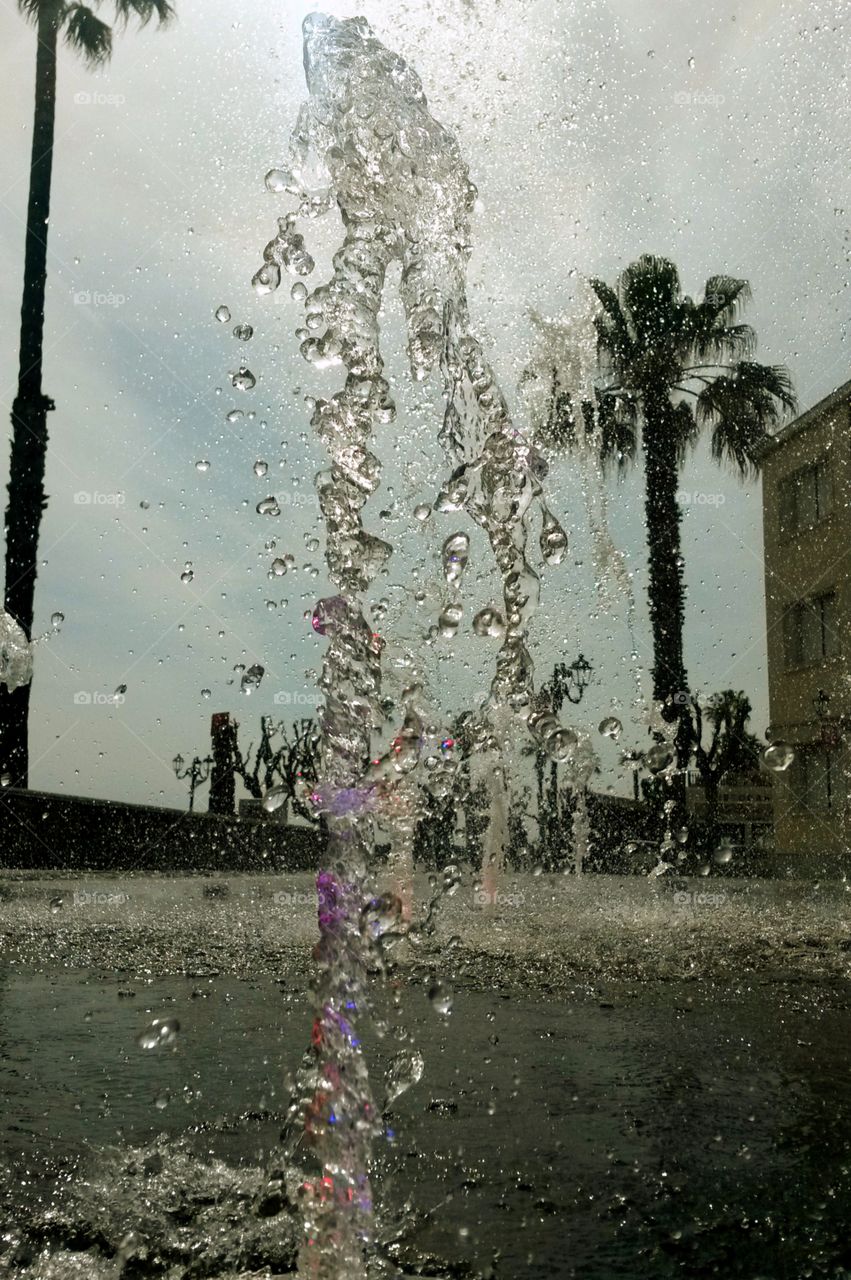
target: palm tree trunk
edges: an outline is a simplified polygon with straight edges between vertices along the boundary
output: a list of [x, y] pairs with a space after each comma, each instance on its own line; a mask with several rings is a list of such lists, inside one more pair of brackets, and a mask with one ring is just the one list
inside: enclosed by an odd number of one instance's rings
[[649, 578], [648, 592], [653, 644], [653, 694], [656, 701], [664, 703], [671, 699], [678, 703], [688, 688], [683, 656], [684, 590], [680, 532], [681, 514], [676, 496], [679, 479], [679, 469], [670, 402], [666, 395], [645, 399], [646, 426], [643, 435], [645, 466], [645, 513], [647, 534]]
[[[47, 446], [47, 412], [55, 406], [42, 392], [42, 366], [48, 226], [54, 134], [56, 86], [56, 53], [60, 7], [49, 3], [42, 5], [38, 19], [34, 119], [26, 232], [24, 281], [21, 314], [18, 391], [12, 408], [12, 437], [6, 518], [5, 607], [30, 639], [32, 635], [39, 529], [46, 502], [44, 483]], [[31, 685], [24, 685], [11, 693], [0, 685], [0, 771], [9, 775], [14, 786], [28, 786], [28, 721]]]
[[654, 700], [662, 704], [664, 718], [678, 722], [676, 751], [679, 774], [673, 789], [679, 812], [673, 820], [681, 824], [685, 809], [685, 773], [691, 753], [692, 735], [683, 645], [685, 590], [682, 567], [681, 540], [681, 513], [676, 495], [679, 481], [679, 458], [673, 409], [667, 392], [644, 396], [645, 521], [647, 533], [649, 578], [648, 596], [653, 645], [653, 664], [652, 675]]

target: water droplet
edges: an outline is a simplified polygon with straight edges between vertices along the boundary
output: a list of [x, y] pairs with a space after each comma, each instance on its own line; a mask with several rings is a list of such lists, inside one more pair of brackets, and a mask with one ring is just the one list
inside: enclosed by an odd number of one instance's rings
[[733, 847], [727, 842], [722, 842], [714, 852], [713, 859], [716, 864], [722, 865], [730, 863], [733, 857]]
[[50, 900], [49, 907], [51, 914], [57, 914], [62, 908], [64, 904], [62, 896], [56, 896]]
[[163, 1019], [156, 1019], [136, 1037], [137, 1046], [144, 1050], [153, 1050], [175, 1044], [180, 1028], [179, 1021], [173, 1017]]
[[504, 635], [505, 625], [503, 616], [495, 607], [489, 606], [480, 610], [475, 616], [472, 623], [474, 633], [480, 636], [500, 638]]
[[420, 522], [424, 522], [428, 520], [432, 513], [431, 506], [425, 503], [419, 503], [414, 509], [413, 514], [414, 518]]
[[450, 603], [444, 607], [439, 616], [438, 621], [440, 632], [445, 638], [451, 638], [455, 636], [463, 614], [463, 609], [460, 604]]
[[242, 675], [240, 688], [243, 694], [249, 695], [258, 688], [265, 673], [264, 667], [259, 664], [253, 664]]
[[386, 1106], [391, 1103], [411, 1087], [419, 1082], [423, 1075], [425, 1063], [421, 1054], [417, 1051], [403, 1051], [396, 1054], [392, 1060], [389, 1067], [386, 1082]]
[[204, 459], [196, 461], [195, 466], [196, 470], [200, 472], [207, 472], [210, 468], [210, 464], [209, 460]]
[[233, 334], [236, 338], [242, 341], [249, 341], [253, 335], [253, 328], [250, 324], [245, 323], [234, 326]]
[[665, 769], [672, 763], [674, 758], [672, 750], [665, 743], [660, 743], [649, 749], [645, 757], [645, 761], [648, 768], [653, 772], [659, 772]]
[[544, 748], [547, 754], [552, 759], [558, 763], [563, 763], [570, 759], [578, 743], [578, 737], [574, 730], [559, 727], [548, 734], [544, 740]]
[[541, 553], [546, 564], [550, 566], [557, 566], [563, 559], [568, 547], [568, 539], [566, 533], [556, 518], [545, 507], [543, 517], [543, 523], [540, 538], [540, 545]]
[[786, 743], [779, 741], [767, 747], [763, 753], [762, 759], [766, 768], [774, 772], [782, 772], [787, 770], [793, 762], [795, 757], [794, 749]]
[[266, 173], [264, 181], [267, 190], [273, 193], [280, 193], [284, 191], [290, 178], [286, 171], [276, 168], [272, 168]]
[[467, 534], [460, 532], [450, 535], [445, 541], [442, 548], [442, 560], [443, 570], [447, 583], [453, 587], [459, 586], [468, 562], [469, 548], [469, 538]]
[[215, 312], [215, 319], [221, 323], [227, 323], [231, 318], [231, 313], [228, 307], [224, 305], [220, 305]]
[[403, 908], [401, 900], [398, 896], [392, 893], [385, 893], [368, 900], [361, 913], [361, 930], [368, 932], [369, 936], [375, 938], [379, 937], [391, 930], [395, 929], [401, 918]]
[[5, 788], [11, 786], [11, 775], [7, 772], [3, 772], [5, 773], [0, 774], [0, 787]]
[[194, 578], [194, 570], [191, 563], [187, 562], [180, 576], [181, 583], [187, 584], [192, 582]]
[[272, 561], [271, 568], [271, 573], [277, 576], [283, 576], [287, 571], [287, 564], [283, 558], [277, 557]]
[[453, 1008], [454, 994], [451, 988], [445, 983], [438, 981], [431, 986], [428, 993], [429, 1001], [437, 1013], [445, 1017], [450, 1015]]
[[266, 262], [255, 274], [252, 280], [252, 286], [259, 297], [276, 290], [280, 283], [281, 275], [280, 268], [275, 262]]
[[623, 727], [621, 721], [615, 717], [606, 717], [600, 723], [598, 727], [599, 732], [602, 736], [610, 738], [616, 741], [620, 736]]
[[211, 696], [211, 691], [208, 687], [201, 690], [201, 697], [206, 700], [210, 699], [212, 695]]
[[267, 790], [262, 800], [262, 806], [265, 811], [270, 813], [274, 812], [282, 806], [288, 798], [289, 790], [285, 785], [276, 785]]
[[266, 475], [268, 471], [268, 464], [262, 460], [257, 460], [254, 464], [253, 469], [255, 476], [262, 477]]
[[236, 422], [244, 416], [243, 411], [239, 409], [232, 409], [226, 416], [226, 420], [230, 425]]
[[273, 495], [257, 503], [256, 510], [258, 514], [276, 517], [280, 515], [280, 508], [276, 499]]
[[256, 383], [256, 379], [250, 370], [243, 366], [241, 366], [238, 372], [230, 375], [230, 379], [234, 388], [241, 391], [249, 391], [255, 387]]
[[51, 616], [51, 625], [54, 630], [59, 630], [66, 619], [62, 612], [56, 611]]

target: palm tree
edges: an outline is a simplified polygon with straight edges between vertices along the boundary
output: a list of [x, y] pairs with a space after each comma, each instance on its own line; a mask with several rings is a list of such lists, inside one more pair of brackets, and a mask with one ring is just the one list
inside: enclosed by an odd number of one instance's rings
[[[760, 741], [747, 727], [752, 711], [750, 700], [743, 691], [724, 690], [707, 701], [704, 706], [699, 698], [693, 698], [695, 762], [706, 802], [703, 842], [708, 853], [714, 851], [718, 843], [720, 786], [735, 779], [751, 779], [759, 776]], [[704, 741], [704, 722], [709, 724], [709, 741]]]
[[[596, 429], [602, 460], [622, 467], [630, 464], [641, 446], [644, 464], [649, 607], [653, 644], [653, 693], [670, 720], [679, 719], [678, 764], [685, 768], [694, 739], [683, 650], [684, 587], [678, 498], [679, 475], [686, 455], [704, 429], [711, 430], [711, 453], [716, 462], [730, 461], [742, 476], [759, 472], [760, 445], [796, 402], [786, 368], [759, 364], [751, 359], [755, 346], [754, 329], [738, 320], [741, 309], [751, 296], [748, 281], [720, 275], [708, 278], [701, 301], [682, 295], [677, 267], [666, 259], [645, 254], [623, 271], [614, 289], [598, 278], [590, 282], [599, 303], [596, 325], [601, 378], [596, 405], [581, 406], [586, 427]], [[554, 384], [545, 436], [570, 443], [576, 428], [569, 397]]]
[[[92, 67], [104, 64], [111, 55], [113, 30], [86, 5], [68, 0], [18, 0], [19, 10], [37, 29], [34, 119], [26, 229], [24, 280], [21, 313], [18, 389], [12, 408], [12, 434], [8, 506], [6, 512], [5, 607], [31, 640], [40, 523], [47, 500], [44, 485], [47, 444], [47, 413], [56, 406], [42, 391], [42, 364], [45, 291], [47, 272], [47, 235], [51, 186], [55, 116], [57, 49], [60, 37]], [[30, 688], [28, 683], [11, 692], [0, 684], [0, 770], [19, 786], [28, 785], [28, 723]], [[114, 0], [115, 22], [124, 27], [134, 15], [144, 27], [154, 16], [163, 25], [174, 14], [169, 0]]]

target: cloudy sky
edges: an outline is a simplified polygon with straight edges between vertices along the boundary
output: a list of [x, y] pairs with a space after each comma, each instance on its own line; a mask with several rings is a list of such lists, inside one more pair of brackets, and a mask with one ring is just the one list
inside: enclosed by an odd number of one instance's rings
[[[129, 800], [182, 803], [169, 763], [176, 752], [205, 754], [210, 712], [234, 711], [247, 739], [262, 713], [309, 707], [320, 649], [303, 613], [323, 588], [321, 534], [311, 486], [322, 455], [309, 437], [303, 396], [334, 390], [335, 374], [315, 375], [297, 356], [299, 311], [285, 284], [274, 298], [255, 299], [249, 282], [283, 205], [263, 188], [264, 172], [285, 158], [288, 132], [303, 94], [300, 22], [319, 6], [341, 17], [359, 13], [420, 72], [433, 114], [456, 132], [481, 195], [470, 280], [473, 318], [511, 402], [530, 346], [529, 308], [554, 316], [569, 306], [583, 274], [611, 278], [642, 251], [673, 257], [690, 294], [718, 271], [749, 278], [761, 360], [789, 364], [804, 408], [847, 379], [851, 197], [848, 12], [843, 0], [797, 3], [700, 0], [365, 0], [361, 3], [177, 0], [178, 20], [167, 30], [120, 35], [110, 67], [94, 76], [64, 49], [60, 58], [46, 327], [45, 390], [54, 398], [35, 630], [46, 633], [55, 610], [66, 615], [61, 631], [39, 646], [33, 697], [32, 785]], [[688, 666], [695, 689], [744, 688], [754, 700], [758, 730], [767, 724], [760, 496], [698, 451], [684, 470]], [[572, 535], [573, 552], [548, 575], [534, 654], [540, 673], [584, 650], [596, 675], [577, 722], [591, 727], [613, 710], [625, 720], [623, 746], [644, 742], [635, 721], [624, 598], [597, 590], [586, 505], [600, 501], [579, 467], [564, 463], [551, 476], [552, 505]], [[440, 422], [436, 391], [414, 393], [403, 368], [398, 303], [389, 299], [385, 342], [401, 415], [377, 446], [387, 461], [387, 486], [367, 509], [367, 523], [399, 546], [398, 561], [375, 593], [388, 599], [387, 633], [415, 643], [436, 610], [436, 552], [449, 527], [416, 529], [411, 509], [432, 496], [443, 469], [433, 440]], [[0, 269], [5, 286], [0, 314], [0, 381], [8, 413], [14, 392], [36, 37], [10, 0], [0, 0], [6, 104], [0, 123]], [[648, 665], [641, 488], [638, 476], [608, 486], [611, 534], [626, 555], [639, 608], [637, 651]], [[493, 654], [436, 652], [431, 676], [441, 705], [470, 706]], [[249, 699], [239, 694], [233, 667], [256, 662], [267, 668], [263, 684]], [[331, 218], [317, 237], [318, 280], [340, 230]], [[235, 392], [227, 379], [243, 358], [258, 378], [253, 393]], [[484, 560], [471, 571], [470, 592], [486, 600], [495, 585]], [[281, 518], [259, 517], [254, 505], [269, 493], [279, 497]], [[607, 783], [623, 788], [611, 749], [602, 744]], [[409, 603], [414, 569], [428, 596], [417, 614]], [[268, 579], [275, 555], [295, 557], [286, 576]], [[255, 326], [249, 344], [233, 338], [238, 321]], [[104, 701], [123, 683], [128, 691], [121, 707]], [[0, 448], [0, 483], [5, 485], [9, 449]], [[213, 318], [220, 303], [233, 313], [228, 325]]]

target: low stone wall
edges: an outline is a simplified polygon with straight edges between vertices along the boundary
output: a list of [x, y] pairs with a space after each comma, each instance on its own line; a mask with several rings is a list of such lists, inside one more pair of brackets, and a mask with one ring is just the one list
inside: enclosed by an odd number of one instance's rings
[[34, 870], [62, 867], [67, 870], [114, 871], [299, 871], [312, 870], [318, 865], [322, 844], [320, 833], [308, 827], [289, 826], [270, 820], [251, 820], [54, 794], [12, 789], [0, 790], [0, 868]]

